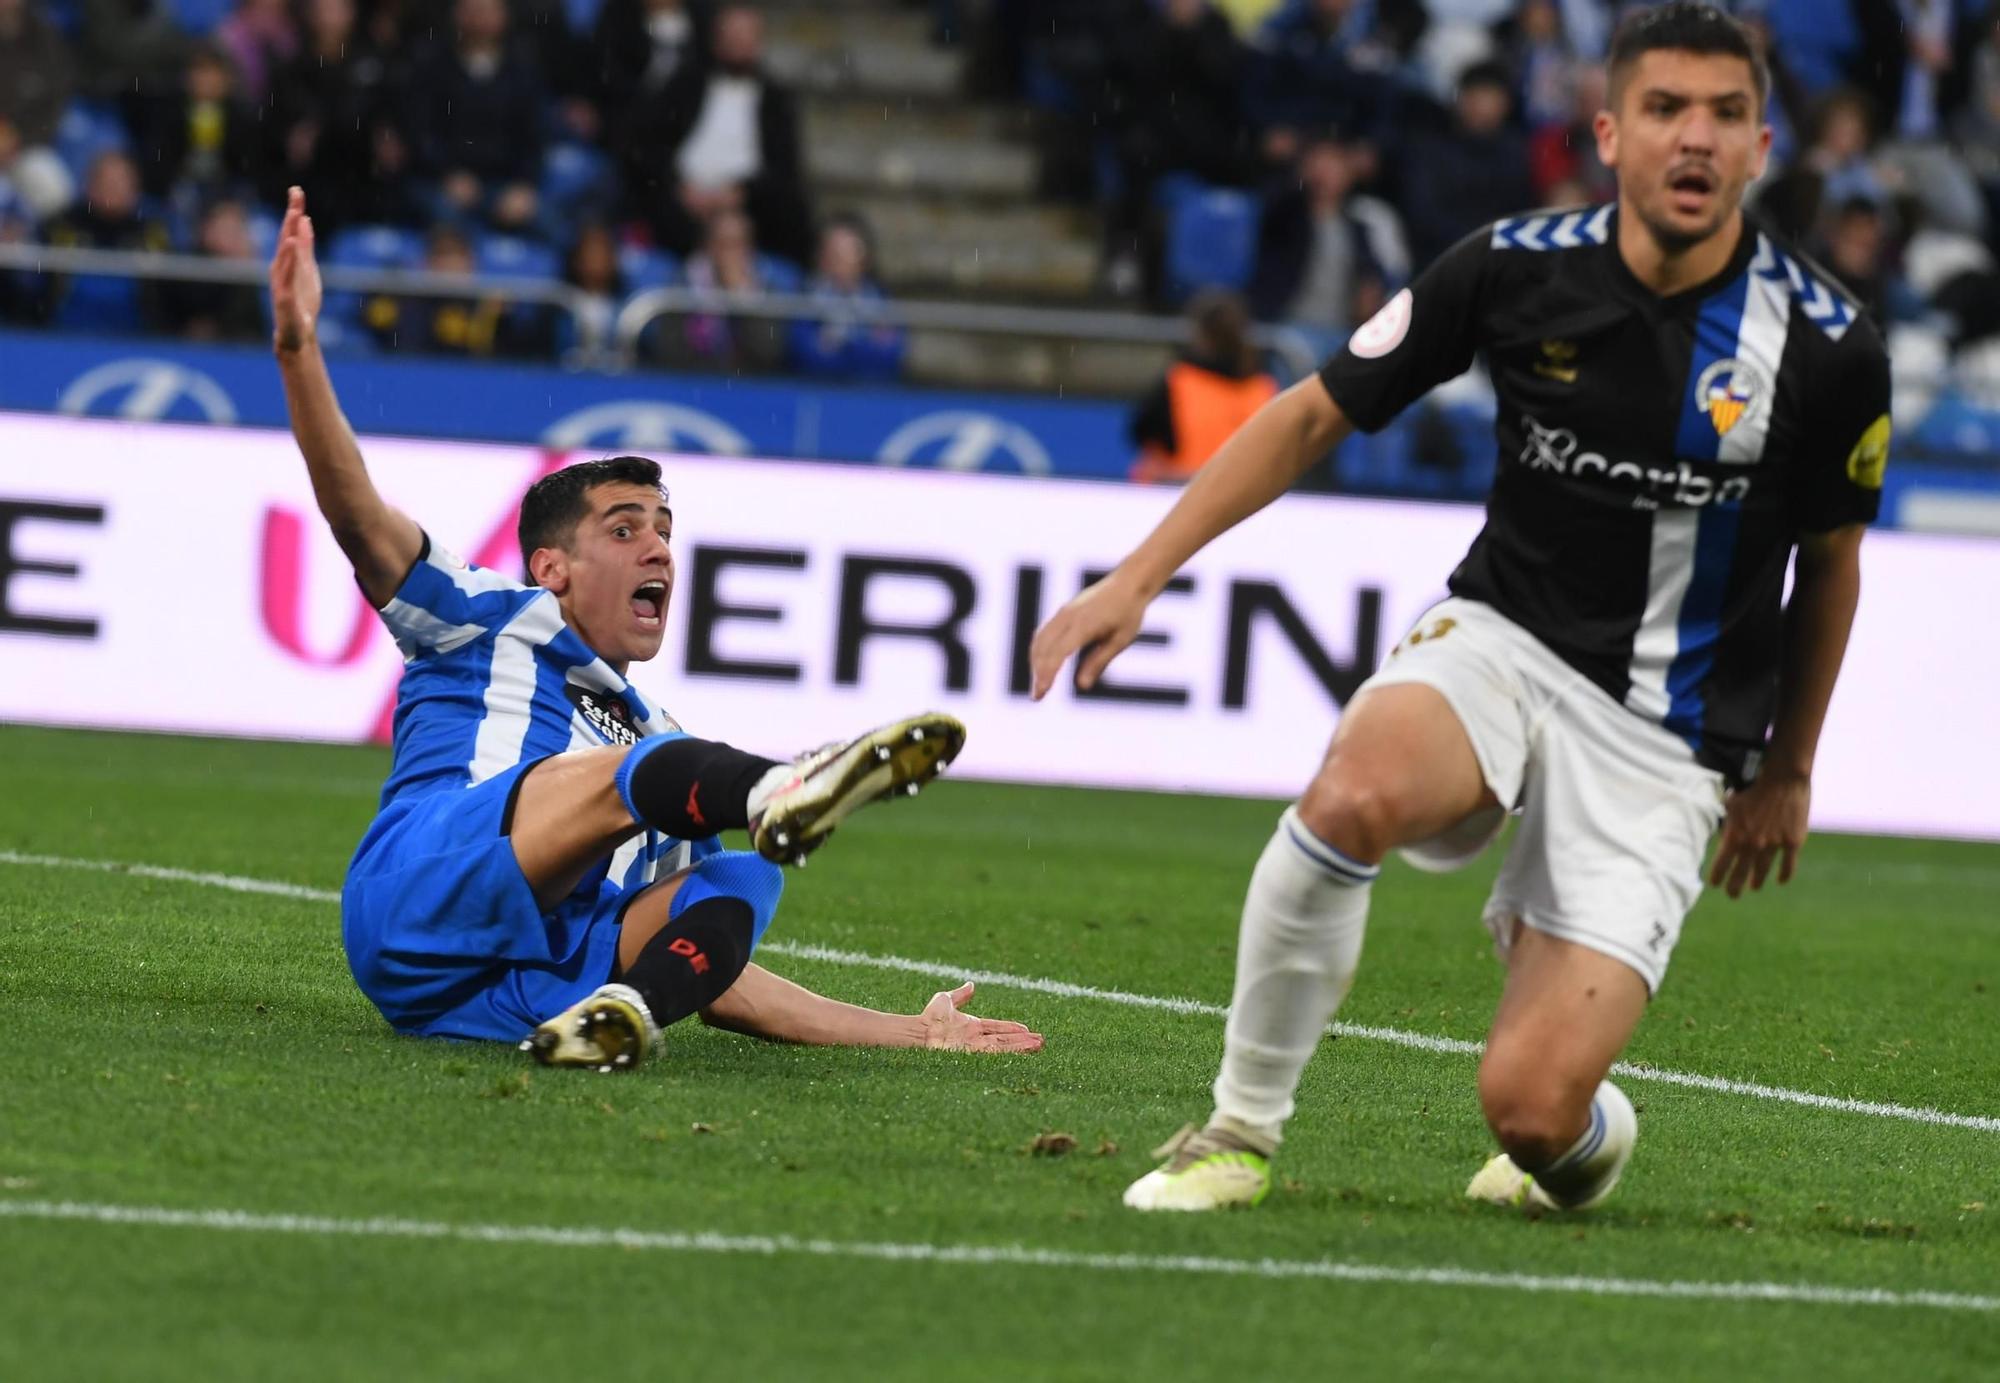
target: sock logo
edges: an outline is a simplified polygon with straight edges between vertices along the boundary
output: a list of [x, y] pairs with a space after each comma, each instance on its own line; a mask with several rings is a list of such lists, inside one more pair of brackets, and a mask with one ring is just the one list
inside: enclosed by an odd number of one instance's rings
[[698, 803], [699, 781], [691, 785], [685, 808], [686, 813], [693, 824], [699, 827], [706, 827], [707, 823]]
[[668, 951], [688, 959], [691, 970], [697, 975], [706, 974], [710, 967], [708, 958], [697, 944], [685, 937], [671, 938], [668, 944]]

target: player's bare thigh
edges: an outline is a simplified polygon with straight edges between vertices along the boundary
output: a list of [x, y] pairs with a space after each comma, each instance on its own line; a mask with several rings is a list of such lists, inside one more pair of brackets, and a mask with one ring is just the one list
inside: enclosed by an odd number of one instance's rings
[[1316, 835], [1352, 858], [1375, 864], [1394, 848], [1436, 837], [1479, 809], [1497, 806], [1464, 726], [1441, 691], [1419, 683], [1394, 683], [1366, 689], [1347, 706], [1321, 767], [1299, 803], [1300, 817]]
[[640, 831], [617, 791], [616, 774], [629, 748], [618, 746], [568, 751], [543, 760], [524, 774], [514, 802], [509, 833], [517, 861], [540, 906], [550, 908], [574, 890], [591, 867]]
[[1588, 1122], [1590, 1102], [1645, 1012], [1650, 994], [1640, 972], [1614, 957], [1518, 923], [1508, 953], [1508, 975], [1479, 1069], [1479, 1090], [1483, 1111], [1498, 1140], [1516, 1160], [1532, 1167], [1546, 1165], [1574, 1143]]

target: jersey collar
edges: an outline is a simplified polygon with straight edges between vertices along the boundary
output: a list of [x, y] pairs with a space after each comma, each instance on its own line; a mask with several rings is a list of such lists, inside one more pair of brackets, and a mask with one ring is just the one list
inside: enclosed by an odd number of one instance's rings
[[1660, 294], [1638, 279], [1624, 260], [1618, 246], [1618, 225], [1622, 210], [1622, 203], [1614, 209], [1605, 247], [1614, 284], [1620, 294], [1650, 309], [1671, 311], [1700, 303], [1746, 271], [1755, 254], [1760, 229], [1747, 211], [1742, 215], [1740, 239], [1722, 269], [1708, 279], [1670, 294]]

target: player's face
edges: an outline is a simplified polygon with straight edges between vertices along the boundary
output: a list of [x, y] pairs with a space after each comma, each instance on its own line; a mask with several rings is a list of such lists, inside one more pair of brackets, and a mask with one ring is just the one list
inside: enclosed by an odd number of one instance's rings
[[570, 543], [564, 549], [544, 549], [535, 556], [548, 570], [537, 572], [541, 585], [557, 594], [569, 624], [592, 650], [619, 669], [655, 657], [661, 645], [676, 572], [671, 548], [672, 516], [657, 489], [636, 483], [613, 482], [594, 487], [589, 493], [590, 511], [578, 524]]
[[1680, 251], [1711, 237], [1731, 223], [1749, 182], [1762, 173], [1771, 142], [1770, 128], [1764, 124], [1750, 65], [1735, 56], [1657, 49], [1641, 54], [1626, 77], [1615, 108], [1599, 114], [1595, 127], [1600, 157], [1617, 175], [1621, 208], [1638, 217], [1663, 247]]

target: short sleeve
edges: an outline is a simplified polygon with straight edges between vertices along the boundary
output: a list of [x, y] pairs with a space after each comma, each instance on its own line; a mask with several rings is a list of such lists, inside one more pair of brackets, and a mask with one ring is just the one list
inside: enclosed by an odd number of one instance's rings
[[425, 533], [422, 552], [396, 593], [378, 612], [408, 661], [430, 654], [450, 653], [507, 624], [542, 592], [489, 569], [473, 566], [435, 543]]
[[1490, 252], [1490, 228], [1482, 228], [1441, 256], [1409, 286], [1397, 292], [1371, 319], [1355, 330], [1344, 347], [1319, 372], [1328, 393], [1350, 421], [1365, 432], [1376, 432], [1427, 391], [1469, 369], [1477, 347], [1480, 291]]
[[1878, 335], [1865, 323], [1857, 323], [1841, 344], [1832, 368], [1827, 371], [1805, 416], [1817, 421], [1807, 431], [1800, 459], [1803, 471], [1798, 490], [1798, 531], [1819, 534], [1851, 524], [1872, 522], [1877, 516], [1891, 438], [1889, 360]]

